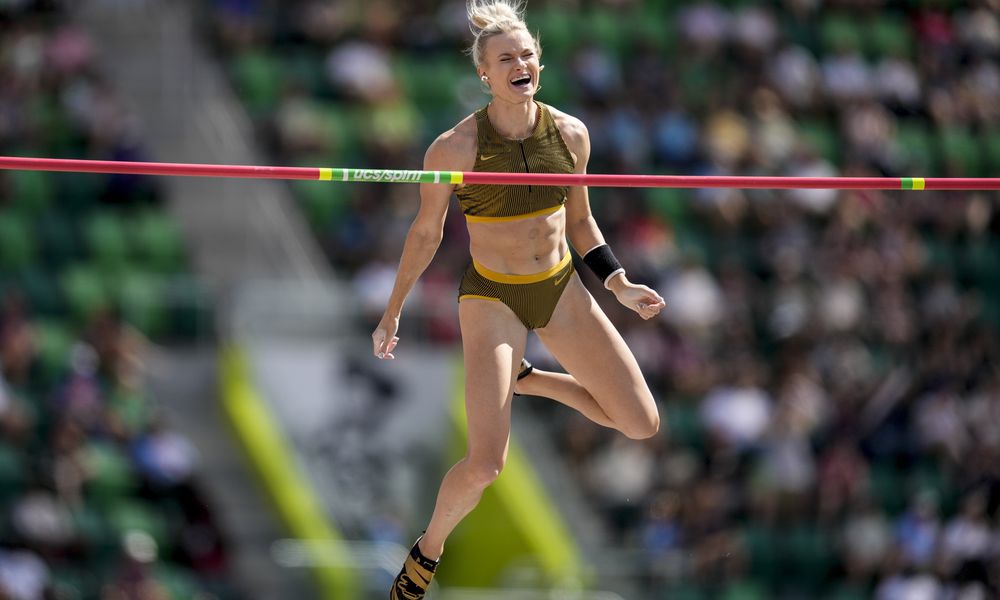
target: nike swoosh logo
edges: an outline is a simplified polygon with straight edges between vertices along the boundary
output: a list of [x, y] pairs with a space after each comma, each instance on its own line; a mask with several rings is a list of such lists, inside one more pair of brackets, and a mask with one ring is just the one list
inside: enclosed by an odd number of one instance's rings
[[564, 280], [569, 273], [568, 271], [564, 273], [561, 276], [554, 280], [554, 286], [558, 286], [562, 280]]
[[500, 156], [500, 154], [494, 154], [492, 155], [480, 155], [479, 158], [481, 161], [485, 161], [489, 160], [498, 156]]

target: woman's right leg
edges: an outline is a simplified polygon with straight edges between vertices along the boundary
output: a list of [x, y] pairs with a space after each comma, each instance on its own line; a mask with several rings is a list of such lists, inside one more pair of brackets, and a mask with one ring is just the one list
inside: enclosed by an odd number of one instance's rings
[[420, 552], [434, 561], [441, 556], [446, 539], [458, 524], [478, 503], [484, 490], [497, 478], [505, 463], [509, 442], [511, 407], [515, 366], [523, 355], [527, 336], [526, 328], [507, 306], [497, 301], [469, 298], [460, 301], [459, 310], [465, 368], [465, 397], [468, 427], [468, 450], [466, 456], [449, 470], [441, 485], [433, 515], [424, 535], [419, 542]]

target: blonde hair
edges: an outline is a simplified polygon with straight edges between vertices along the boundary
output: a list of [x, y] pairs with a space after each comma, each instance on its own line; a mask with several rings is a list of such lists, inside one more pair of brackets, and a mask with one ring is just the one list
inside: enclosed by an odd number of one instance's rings
[[493, 36], [518, 30], [523, 30], [528, 32], [535, 44], [536, 52], [540, 58], [541, 48], [536, 36], [530, 33], [524, 20], [525, 0], [467, 0], [467, 16], [475, 39], [467, 52], [471, 57], [475, 66], [480, 66], [483, 58], [483, 51], [487, 40]]

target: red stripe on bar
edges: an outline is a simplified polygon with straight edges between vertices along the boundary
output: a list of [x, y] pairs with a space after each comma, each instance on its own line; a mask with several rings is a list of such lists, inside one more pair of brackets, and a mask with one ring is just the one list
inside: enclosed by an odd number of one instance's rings
[[[899, 190], [902, 186], [902, 178], [860, 177], [856, 178], [832, 177], [681, 176], [651, 175], [569, 174], [464, 172], [463, 183], [478, 184], [541, 185], [609, 187], [731, 188], [760, 189], [872, 189]], [[154, 175], [319, 180], [320, 168], [133, 162], [14, 157], [0, 157], [0, 168], [8, 169]], [[925, 190], [1000, 190], [1000, 178], [924, 178]]]
[[297, 179], [318, 180], [320, 175], [319, 168], [223, 165], [147, 162], [136, 162], [40, 158], [0, 157], [0, 168], [10, 169], [98, 173], [151, 175], [278, 179]]

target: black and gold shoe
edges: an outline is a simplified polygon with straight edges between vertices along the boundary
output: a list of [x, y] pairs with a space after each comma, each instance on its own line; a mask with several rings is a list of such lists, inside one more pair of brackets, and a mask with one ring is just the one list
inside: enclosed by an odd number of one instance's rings
[[412, 548], [404, 563], [403, 567], [394, 580], [389, 595], [389, 600], [420, 600], [424, 598], [439, 563], [425, 557], [419, 549], [419, 538]]
[[521, 368], [517, 376], [517, 380], [520, 380], [530, 375], [533, 370], [532, 364], [526, 359], [522, 358], [521, 364]]
[[[532, 364], [526, 359], [522, 358], [520, 371], [517, 373], [516, 381], [519, 381], [524, 378], [531, 374], [533, 370]], [[513, 395], [515, 396], [520, 396], [523, 394], [520, 394], [515, 391]]]

